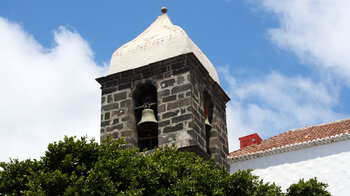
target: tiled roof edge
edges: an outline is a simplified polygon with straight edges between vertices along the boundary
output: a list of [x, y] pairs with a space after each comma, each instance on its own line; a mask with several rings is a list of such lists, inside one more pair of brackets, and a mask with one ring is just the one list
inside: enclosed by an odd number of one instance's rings
[[296, 143], [270, 149], [262, 151], [254, 152], [234, 157], [228, 157], [229, 163], [233, 163], [261, 157], [280, 153], [295, 150], [302, 149], [310, 147], [315, 146], [331, 143], [339, 141], [348, 140], [350, 139], [350, 133], [346, 131], [346, 133], [323, 138], [316, 139], [303, 142]]
[[300, 131], [306, 129], [312, 128], [314, 127], [318, 127], [322, 126], [335, 124], [338, 123], [345, 121], [346, 121], [350, 120], [350, 118], [345, 118], [347, 119], [335, 120], [337, 121], [328, 122], [320, 124], [309, 126], [302, 127], [289, 130], [292, 131]]

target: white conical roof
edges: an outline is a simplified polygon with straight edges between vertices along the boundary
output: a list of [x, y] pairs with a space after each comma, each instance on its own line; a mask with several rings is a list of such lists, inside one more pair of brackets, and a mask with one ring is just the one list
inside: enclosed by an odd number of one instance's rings
[[116, 50], [112, 56], [108, 75], [111, 74], [137, 68], [152, 63], [163, 60], [183, 54], [193, 52], [195, 55], [208, 71], [213, 80], [219, 83], [218, 75], [213, 65], [209, 60], [193, 42], [182, 28], [173, 24], [167, 14], [164, 13], [158, 17], [156, 21], [151, 24], [146, 30], [134, 39]]

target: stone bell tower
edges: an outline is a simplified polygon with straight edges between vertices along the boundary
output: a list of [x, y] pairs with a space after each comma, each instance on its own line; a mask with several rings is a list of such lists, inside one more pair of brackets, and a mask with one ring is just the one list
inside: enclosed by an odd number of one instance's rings
[[175, 144], [180, 150], [192, 151], [206, 159], [213, 157], [217, 164], [228, 166], [227, 162], [228, 148], [226, 120], [226, 104], [230, 99], [220, 86], [217, 72], [210, 61], [192, 41], [181, 27], [173, 25], [166, 13], [166, 8], [162, 8], [162, 14], [146, 30], [133, 40], [116, 50], [112, 56], [108, 76], [96, 79], [101, 85], [102, 92], [101, 123], [101, 140], [109, 134], [115, 138], [124, 137], [129, 144], [143, 149], [152, 149], [158, 146], [171, 145]]

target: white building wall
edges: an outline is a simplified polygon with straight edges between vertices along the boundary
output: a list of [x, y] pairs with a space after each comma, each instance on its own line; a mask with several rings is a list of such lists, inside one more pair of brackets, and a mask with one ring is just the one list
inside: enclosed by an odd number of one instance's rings
[[340, 196], [350, 196], [350, 140], [345, 140], [327, 144], [276, 154], [234, 163], [230, 165], [230, 172], [232, 173], [238, 170], [254, 169], [253, 174], [257, 175], [266, 182], [274, 182], [285, 190], [291, 185], [289, 184], [297, 183], [299, 179], [303, 178], [307, 180], [316, 176], [320, 182], [321, 181], [326, 183], [330, 186], [326, 189], [333, 195]]

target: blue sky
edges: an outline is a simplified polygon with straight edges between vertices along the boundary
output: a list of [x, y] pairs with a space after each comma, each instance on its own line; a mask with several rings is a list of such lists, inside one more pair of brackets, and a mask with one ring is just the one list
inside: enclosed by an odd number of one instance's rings
[[105, 75], [112, 53], [121, 46], [134, 38], [149, 26], [160, 14], [160, 8], [165, 5], [168, 9], [168, 14], [174, 24], [182, 27], [203, 52], [212, 62], [218, 71], [221, 85], [231, 98], [227, 108], [230, 151], [239, 147], [238, 137], [256, 132], [264, 139], [291, 129], [339, 120], [350, 117], [350, 110], [348, 101], [350, 94], [350, 39], [349, 14], [346, 8], [350, 6], [349, 2], [345, 0], [324, 1], [318, 0], [292, 0], [288, 1], [268, 0], [210, 0], [206, 1], [194, 0], [163, 1], [159, 0], [135, 1], [108, 0], [98, 1], [38, 1], [0, 0], [0, 120], [0, 132], [4, 136], [0, 138], [0, 162], [10, 158], [37, 158], [42, 155], [48, 143], [62, 139], [64, 135], [87, 135], [98, 140], [99, 126], [100, 88], [94, 79]]

